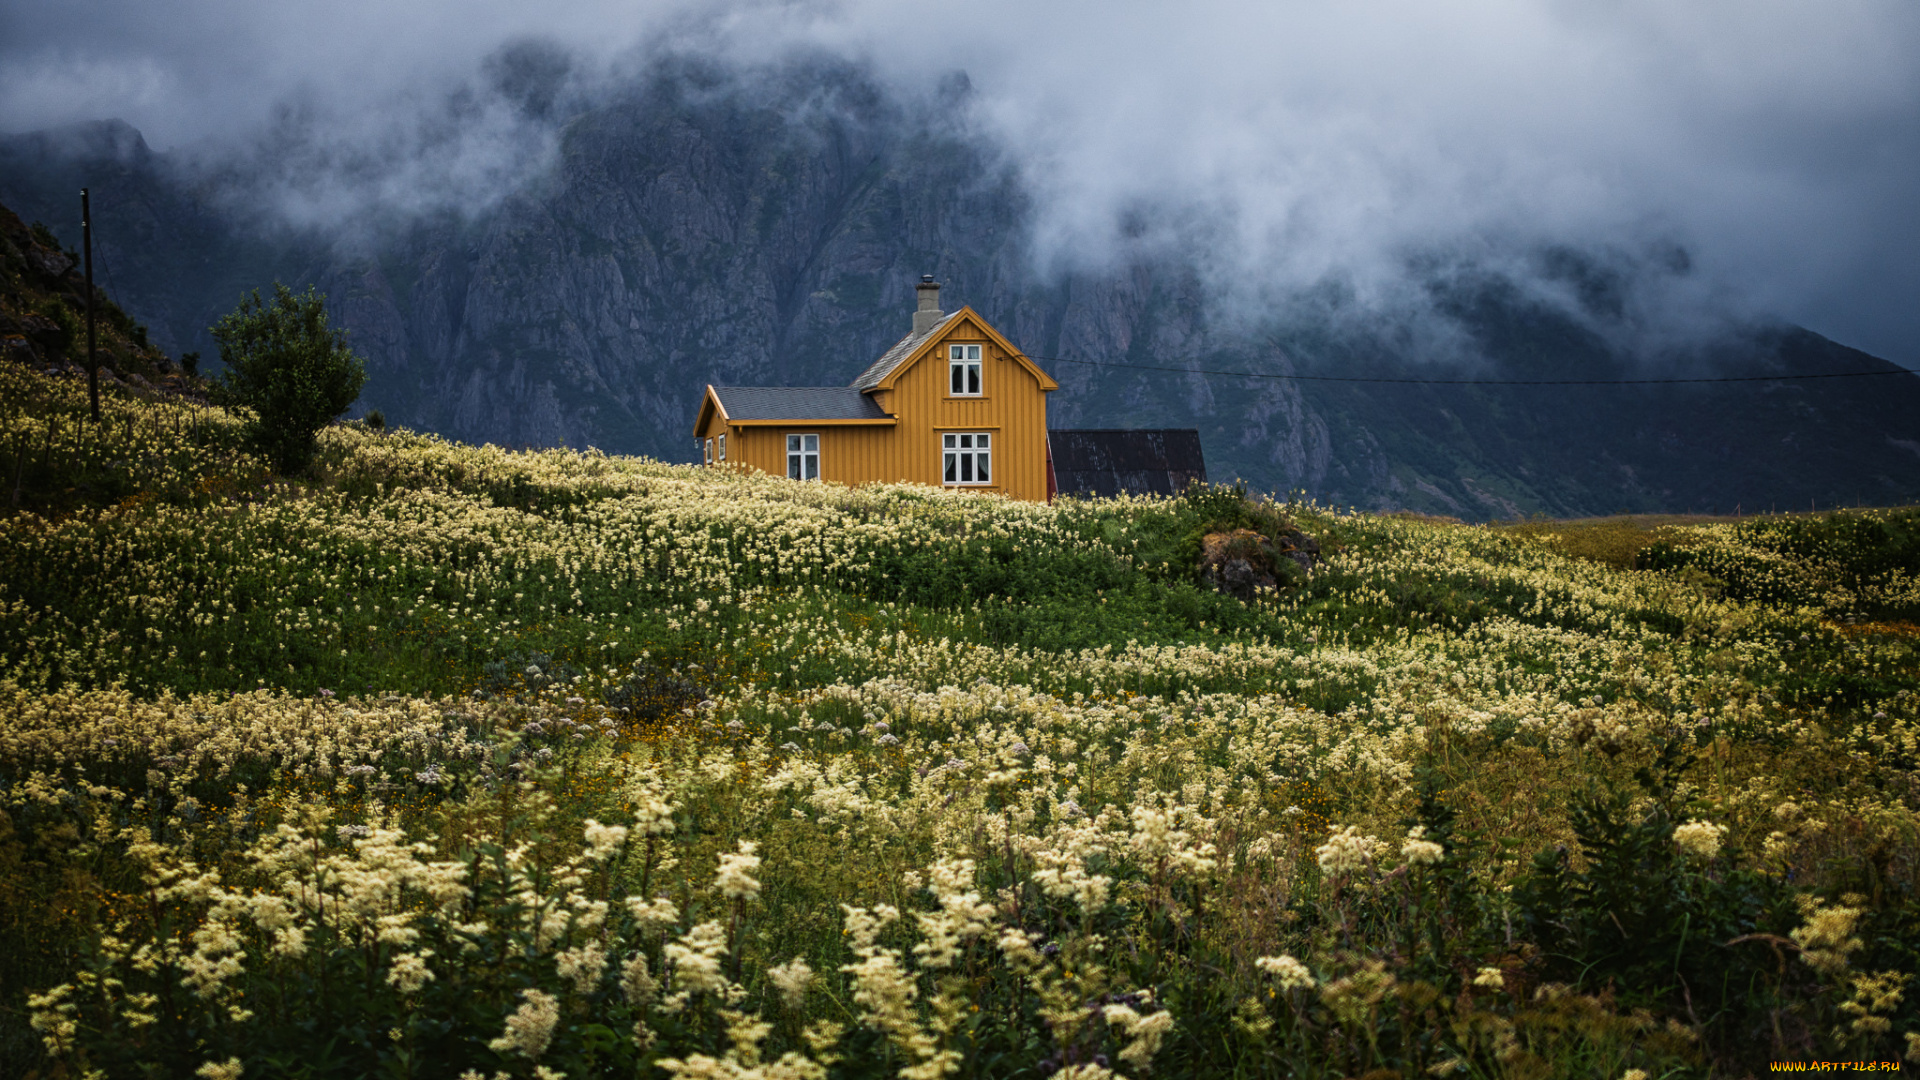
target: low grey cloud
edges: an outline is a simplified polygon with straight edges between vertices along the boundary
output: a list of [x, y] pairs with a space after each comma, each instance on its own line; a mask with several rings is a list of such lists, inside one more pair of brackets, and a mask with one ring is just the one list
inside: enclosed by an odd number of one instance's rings
[[1272, 306], [1333, 281], [1365, 311], [1409, 303], [1408, 264], [1438, 257], [1514, 263], [1516, 275], [1549, 294], [1566, 283], [1533, 271], [1542, 250], [1587, 249], [1656, 283], [1630, 298], [1640, 323], [1671, 327], [1702, 316], [1776, 314], [1893, 359], [1920, 366], [1920, 63], [1920, 8], [1907, 0], [1700, 2], [1526, 0], [1294, 2], [896, 4], [865, 0], [829, 3], [593, 2], [551, 12], [503, 2], [391, 5], [360, 0], [294, 9], [211, 0], [162, 5], [96, 0], [0, 15], [0, 126], [14, 130], [115, 115], [143, 129], [150, 141], [271, 180], [281, 212], [304, 222], [473, 201], [525, 182], [549, 153], [554, 103], [588, 98], [665, 50], [695, 51], [754, 66], [809, 49], [852, 58], [910, 97], [963, 69], [972, 83], [968, 122], [1016, 161], [1039, 209], [1035, 258], [1044, 266], [1095, 266], [1158, 243], [1201, 252], [1217, 295]]

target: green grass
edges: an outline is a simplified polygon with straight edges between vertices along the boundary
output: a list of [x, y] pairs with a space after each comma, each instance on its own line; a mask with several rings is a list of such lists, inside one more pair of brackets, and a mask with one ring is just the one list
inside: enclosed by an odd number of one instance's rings
[[[1913, 510], [1740, 520], [1610, 519], [1481, 527], [1259, 501], [1216, 487], [1181, 498], [1028, 505], [909, 487], [838, 488], [573, 452], [512, 453], [348, 426], [328, 431], [314, 472], [294, 480], [247, 473], [239, 444], [193, 453], [76, 455], [100, 479], [83, 492], [48, 465], [43, 500], [0, 524], [0, 1073], [182, 1075], [237, 1059], [248, 1075], [699, 1075], [701, 1069], [782, 1075], [1143, 1076], [1445, 1076], [1751, 1075], [1772, 1059], [1897, 1060], [1920, 1023], [1919, 994], [1885, 990], [1920, 969], [1920, 705]], [[1246, 602], [1213, 590], [1195, 562], [1208, 534], [1314, 534], [1322, 561]], [[0, 424], [28, 433], [71, 404], [72, 386], [16, 375]], [[131, 446], [160, 446], [170, 406], [113, 402]], [[198, 415], [207, 432], [237, 431], [238, 417]]]
[[1544, 545], [1572, 557], [1584, 559], [1621, 569], [1632, 569], [1639, 554], [1678, 527], [1735, 522], [1741, 519], [1703, 515], [1667, 515], [1635, 514], [1579, 519], [1538, 519], [1497, 523], [1489, 527], [1501, 534], [1524, 538]]

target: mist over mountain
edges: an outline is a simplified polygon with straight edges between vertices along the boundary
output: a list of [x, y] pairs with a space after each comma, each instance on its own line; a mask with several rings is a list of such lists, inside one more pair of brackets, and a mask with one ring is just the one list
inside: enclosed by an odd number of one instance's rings
[[693, 54], [659, 55], [620, 79], [582, 83], [566, 50], [526, 42], [491, 54], [473, 86], [410, 113], [377, 140], [335, 138], [326, 115], [285, 111], [263, 137], [222, 153], [152, 150], [130, 125], [99, 121], [0, 139], [0, 201], [76, 243], [74, 189], [93, 189], [102, 284], [171, 351], [215, 352], [205, 330], [247, 290], [277, 279], [318, 286], [371, 365], [364, 404], [405, 425], [506, 445], [571, 445], [689, 460], [693, 413], [704, 384], [843, 385], [905, 330], [919, 274], [935, 274], [948, 307], [971, 304], [1062, 382], [1049, 410], [1055, 427], [1199, 427], [1214, 478], [1371, 508], [1410, 508], [1468, 517], [1920, 501], [1920, 377], [1640, 386], [1485, 386], [1297, 381], [1209, 373], [1549, 381], [1894, 370], [1894, 365], [1715, 299], [1690, 250], [1651, 231], [1577, 244], [1483, 230], [1397, 246], [1393, 274], [1326, 270], [1276, 281], [1249, 273], [1235, 218], [1145, 198], [1126, 203], [1096, 254], [1064, 242], [1056, 178], [981, 127], [975, 89], [957, 71], [910, 95], [863, 64], [821, 55], [748, 66]]

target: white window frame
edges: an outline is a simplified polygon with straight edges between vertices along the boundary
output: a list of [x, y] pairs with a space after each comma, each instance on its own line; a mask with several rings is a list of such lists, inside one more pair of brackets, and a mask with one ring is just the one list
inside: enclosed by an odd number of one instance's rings
[[727, 459], [727, 434], [721, 433], [716, 438], [716, 461], [724, 463]]
[[704, 453], [703, 464], [710, 465], [714, 464], [714, 442], [713, 438], [709, 437], [704, 442]]
[[816, 482], [820, 481], [820, 466], [819, 433], [796, 433], [786, 435], [787, 449], [787, 474], [790, 479]]
[[982, 346], [978, 344], [955, 343], [949, 345], [949, 397], [983, 397], [983, 373]]
[[991, 432], [943, 432], [942, 437], [942, 469], [943, 485], [959, 487], [976, 486], [989, 486], [993, 484]]

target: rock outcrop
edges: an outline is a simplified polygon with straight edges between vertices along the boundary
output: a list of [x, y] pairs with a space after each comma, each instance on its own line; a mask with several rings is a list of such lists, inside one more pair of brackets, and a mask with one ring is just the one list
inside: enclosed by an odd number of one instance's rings
[[[952, 298], [982, 311], [1062, 383], [1048, 407], [1055, 427], [1197, 427], [1212, 476], [1347, 507], [1405, 508], [1473, 517], [1871, 502], [1920, 501], [1920, 457], [1901, 449], [1920, 438], [1920, 377], [1657, 387], [1419, 386], [1405, 378], [1606, 379], [1646, 374], [1651, 359], [1622, 351], [1618, 311], [1557, 308], [1502, 275], [1449, 262], [1431, 281], [1431, 307], [1466, 367], [1438, 367], [1404, 326], [1221, 309], [1201, 270], [1204, 252], [1134, 243], [1121, 225], [1111, 255], [1058, 273], [1038, 267], [1028, 179], [966, 125], [967, 88], [957, 79], [938, 100], [903, 104], [854, 66], [822, 62], [753, 74], [682, 62], [665, 64], [569, 118], [549, 101], [557, 148], [551, 169], [487, 207], [350, 230], [354, 239], [257, 227], [211, 178], [152, 150], [124, 123], [0, 138], [0, 200], [44, 221], [70, 221], [73, 188], [92, 184], [102, 253], [120, 298], [165, 350], [215, 353], [205, 329], [255, 286], [316, 283], [370, 366], [363, 408], [380, 408], [391, 422], [501, 445], [570, 445], [691, 460], [691, 424], [703, 384], [842, 385], [904, 331], [919, 274], [937, 274]], [[1893, 367], [1802, 330], [1761, 326], [1731, 333], [1684, 359], [1699, 371], [1744, 374], [1831, 372]], [[1561, 251], [1528, 273], [1601, 273]], [[1379, 383], [1293, 382], [1307, 374], [1387, 379]]]

